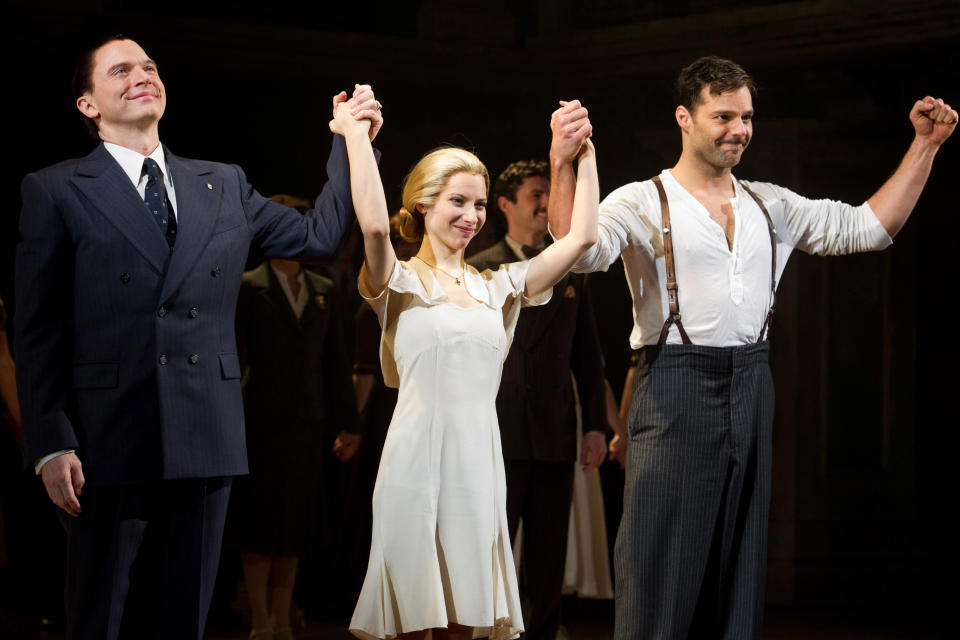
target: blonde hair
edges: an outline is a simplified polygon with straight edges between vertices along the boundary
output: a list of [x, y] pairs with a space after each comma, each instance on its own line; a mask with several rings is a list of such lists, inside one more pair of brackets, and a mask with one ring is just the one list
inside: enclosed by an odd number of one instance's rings
[[429, 152], [415, 165], [405, 179], [402, 191], [402, 207], [398, 213], [400, 224], [400, 234], [404, 241], [415, 243], [422, 240], [425, 230], [424, 215], [415, 208], [418, 204], [429, 206], [435, 203], [451, 177], [459, 173], [464, 173], [483, 176], [485, 188], [489, 192], [489, 175], [485, 166], [473, 153], [459, 147], [442, 147]]

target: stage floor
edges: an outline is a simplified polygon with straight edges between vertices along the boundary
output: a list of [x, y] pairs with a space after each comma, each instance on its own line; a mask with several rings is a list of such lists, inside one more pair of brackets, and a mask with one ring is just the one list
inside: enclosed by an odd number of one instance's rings
[[[914, 640], [930, 640], [950, 637], [944, 632], [938, 632], [934, 616], [907, 612], [785, 607], [768, 607], [765, 620], [763, 638], [771, 640]], [[569, 640], [609, 640], [613, 634], [613, 602], [584, 600], [566, 597], [563, 606], [563, 621]], [[40, 630], [39, 620], [26, 616], [0, 613], [0, 638], [7, 640], [62, 640], [66, 636], [61, 632]], [[347, 640], [354, 637], [345, 630], [345, 623], [308, 621], [306, 628], [296, 633], [299, 640]], [[247, 640], [248, 630], [239, 622], [219, 621], [209, 624], [205, 640]]]

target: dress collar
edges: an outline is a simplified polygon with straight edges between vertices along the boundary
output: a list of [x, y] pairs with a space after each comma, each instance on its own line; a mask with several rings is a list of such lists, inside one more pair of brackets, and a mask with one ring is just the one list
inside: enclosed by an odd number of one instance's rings
[[[407, 263], [417, 275], [430, 300], [437, 302], [448, 302], [449, 298], [437, 279], [431, 268], [419, 258], [413, 257]], [[491, 306], [489, 292], [479, 272], [472, 265], [464, 264], [464, 287], [469, 295], [486, 306]]]

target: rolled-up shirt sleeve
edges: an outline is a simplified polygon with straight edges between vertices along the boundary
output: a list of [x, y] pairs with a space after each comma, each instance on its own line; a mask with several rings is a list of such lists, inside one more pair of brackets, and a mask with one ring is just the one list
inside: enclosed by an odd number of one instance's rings
[[885, 249], [892, 244], [892, 240], [867, 202], [857, 206], [830, 199], [808, 199], [785, 188], [767, 183], [747, 183], [766, 202], [772, 202], [776, 206], [768, 207], [776, 229], [786, 243], [804, 252], [817, 255], [840, 255]]

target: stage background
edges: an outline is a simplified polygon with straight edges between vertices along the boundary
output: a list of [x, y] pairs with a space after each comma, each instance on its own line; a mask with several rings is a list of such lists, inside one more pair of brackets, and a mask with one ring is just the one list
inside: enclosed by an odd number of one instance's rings
[[[13, 311], [12, 270], [20, 205], [19, 184], [24, 174], [91, 149], [68, 85], [80, 45], [97, 34], [120, 32], [137, 39], [158, 63], [169, 97], [160, 137], [176, 154], [240, 164], [258, 190], [313, 196], [323, 183], [331, 95], [357, 81], [374, 85], [387, 121], [375, 144], [383, 151], [381, 169], [391, 208], [397, 207], [402, 177], [424, 151], [447, 142], [474, 148], [495, 176], [512, 159], [546, 156], [549, 140], [548, 118], [558, 99], [580, 97], [594, 122], [603, 195], [623, 183], [646, 178], [675, 163], [681, 144], [673, 118], [672, 83], [680, 67], [702, 54], [735, 58], [753, 74], [759, 85], [753, 143], [735, 174], [742, 178], [773, 181], [808, 196], [863, 202], [894, 169], [913, 135], [907, 114], [914, 100], [932, 93], [960, 106], [960, 4], [954, 0], [753, 1], [677, 0], [636, 3], [625, 0], [355, 2], [335, 8], [280, 0], [229, 2], [169, 0], [158, 5], [121, 0], [5, 1], [3, 7], [0, 111], [6, 130], [0, 223], [0, 294]], [[960, 596], [956, 547], [958, 422], [956, 415], [957, 242], [960, 135], [942, 148], [925, 193], [893, 248], [883, 253], [826, 259], [795, 254], [780, 285], [771, 356], [778, 388], [768, 598], [773, 605], [915, 606], [934, 615], [954, 607]], [[594, 282], [610, 382], [619, 391], [627, 361], [630, 305], [619, 262]], [[606, 478], [616, 524], [616, 474]]]

